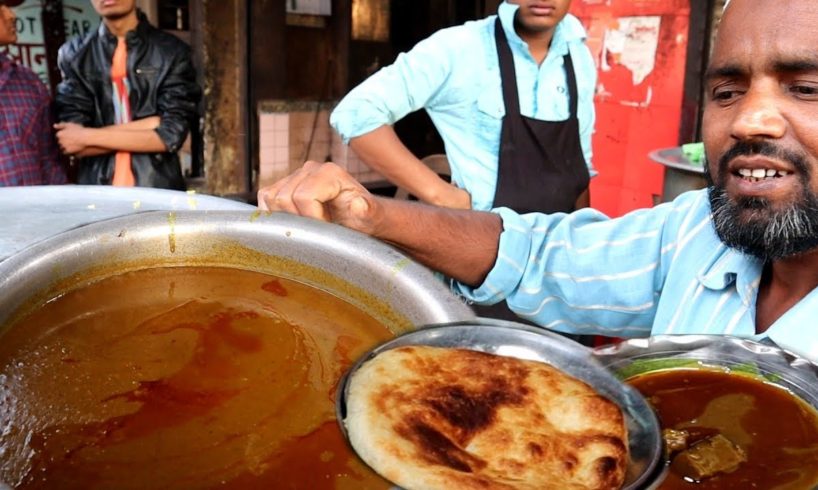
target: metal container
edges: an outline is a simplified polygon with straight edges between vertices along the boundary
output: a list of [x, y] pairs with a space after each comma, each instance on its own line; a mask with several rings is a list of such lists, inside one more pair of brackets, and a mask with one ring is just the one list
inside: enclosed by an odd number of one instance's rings
[[422, 345], [470, 349], [494, 354], [547, 363], [587, 383], [601, 394], [617, 404], [623, 410], [628, 428], [630, 461], [624, 489], [631, 490], [642, 489], [652, 482], [661, 463], [662, 453], [662, 441], [657, 418], [647, 402], [637, 390], [623, 383], [597, 362], [589, 349], [575, 342], [546, 330], [506, 321], [480, 318], [476, 321], [456, 324], [428, 326], [400, 336], [379, 346], [363, 356], [355, 363], [340, 381], [336, 401], [337, 419], [346, 438], [348, 436], [345, 424], [348, 380], [364, 363], [386, 350], [409, 345]]
[[90, 224], [49, 238], [16, 254], [0, 263], [0, 334], [18, 316], [73, 287], [118, 273], [152, 267], [189, 265], [230, 267], [270, 273], [311, 285], [331, 293], [364, 310], [397, 333], [423, 324], [473, 320], [474, 313], [429, 271], [389, 246], [367, 236], [339, 226], [285, 214], [250, 211], [173, 211], [141, 213]]
[[763, 343], [735, 337], [718, 335], [660, 335], [655, 337], [628, 340], [619, 344], [596, 349], [594, 356], [622, 379], [654, 371], [673, 368], [707, 366], [737, 371], [757, 376], [765, 381], [785, 388], [818, 410], [818, 366], [807, 360], [787, 352], [772, 343]]
[[[677, 368], [695, 368], [718, 369], [728, 372], [738, 372], [756, 377], [762, 381], [780, 386], [799, 397], [812, 407], [818, 408], [818, 366], [807, 360], [794, 355], [771, 343], [764, 343], [735, 337], [719, 335], [661, 335], [652, 337], [628, 340], [621, 343], [596, 349], [593, 355], [619, 378], [623, 380], [651, 372]], [[657, 471], [653, 485], [647, 488], [657, 488], [666, 475], [667, 467], [663, 465]]]
[[0, 261], [42, 240], [71, 229], [94, 222], [137, 213], [160, 210], [217, 210], [232, 211], [244, 210], [253, 211], [255, 206], [223, 198], [190, 192], [139, 187], [128, 188], [97, 185], [65, 185], [51, 186], [4, 187], [0, 188], [0, 238]]

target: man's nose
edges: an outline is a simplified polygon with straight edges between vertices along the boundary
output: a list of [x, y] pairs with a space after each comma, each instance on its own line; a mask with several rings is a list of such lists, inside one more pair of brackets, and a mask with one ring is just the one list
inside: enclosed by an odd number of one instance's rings
[[781, 138], [785, 135], [787, 122], [780, 109], [782, 101], [777, 95], [777, 87], [772, 84], [767, 84], [759, 87], [750, 87], [739, 102], [739, 106], [732, 127], [732, 136], [737, 139], [742, 140], [758, 138]]

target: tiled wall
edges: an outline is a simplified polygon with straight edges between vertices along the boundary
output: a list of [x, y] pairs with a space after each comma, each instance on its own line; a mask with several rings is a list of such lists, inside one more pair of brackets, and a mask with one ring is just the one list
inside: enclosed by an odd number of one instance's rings
[[259, 186], [267, 185], [290, 173], [289, 128], [289, 113], [268, 113], [259, 115], [259, 159], [260, 163], [259, 176]]
[[366, 183], [382, 180], [381, 176], [361, 161], [348, 146], [343, 144], [340, 137], [329, 125], [329, 115], [333, 105], [323, 103], [291, 101], [266, 101], [259, 105], [259, 142], [260, 154], [259, 185], [263, 186], [272, 183], [299, 168], [306, 160], [325, 161], [330, 160], [344, 167], [361, 182]]

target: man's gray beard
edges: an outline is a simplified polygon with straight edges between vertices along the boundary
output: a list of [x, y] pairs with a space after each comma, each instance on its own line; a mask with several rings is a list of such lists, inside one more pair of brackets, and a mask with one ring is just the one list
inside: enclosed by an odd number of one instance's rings
[[[804, 182], [803, 193], [800, 199], [783, 210], [774, 211], [768, 200], [760, 198], [742, 198], [737, 201], [731, 200], [722, 186], [710, 184], [709, 195], [712, 211], [712, 220], [718, 236], [726, 245], [765, 261], [778, 260], [798, 255], [818, 248], [818, 196], [810, 192]], [[743, 219], [741, 215], [753, 215], [748, 219]]]

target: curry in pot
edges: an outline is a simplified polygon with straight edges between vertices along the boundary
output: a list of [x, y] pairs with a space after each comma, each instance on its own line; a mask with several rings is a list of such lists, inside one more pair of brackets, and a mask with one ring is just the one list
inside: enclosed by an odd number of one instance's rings
[[656, 411], [665, 440], [665, 450], [668, 467], [667, 476], [659, 488], [670, 490], [696, 489], [705, 490], [747, 489], [754, 488], [769, 490], [809, 490], [818, 486], [818, 412], [787, 390], [754, 377], [712, 369], [668, 369], [642, 375], [626, 380], [645, 396]]
[[148, 269], [114, 276], [71, 291], [51, 301], [4, 331], [0, 339], [0, 482], [18, 488], [140, 488], [290, 488], [335, 489], [388, 488], [388, 484], [359, 462], [345, 443], [335, 420], [334, 399], [338, 379], [359, 355], [392, 336], [392, 332], [364, 312], [334, 296], [304, 284], [250, 271], [202, 267]]

